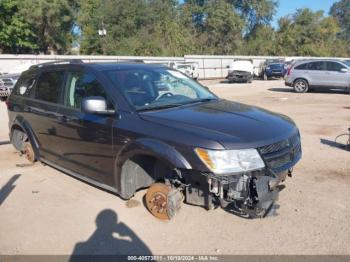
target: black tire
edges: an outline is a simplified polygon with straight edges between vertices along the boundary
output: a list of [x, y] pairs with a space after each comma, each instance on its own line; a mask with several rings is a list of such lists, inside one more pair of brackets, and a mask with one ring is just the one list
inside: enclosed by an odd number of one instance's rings
[[297, 79], [294, 81], [293, 88], [294, 86], [294, 91], [298, 93], [304, 93], [308, 92], [309, 88], [309, 86], [308, 82], [304, 79]]

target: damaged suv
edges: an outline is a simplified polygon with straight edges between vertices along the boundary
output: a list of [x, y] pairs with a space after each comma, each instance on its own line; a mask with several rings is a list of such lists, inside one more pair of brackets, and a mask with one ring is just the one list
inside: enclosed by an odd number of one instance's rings
[[277, 199], [281, 182], [291, 173], [293, 167], [301, 158], [300, 134], [294, 122], [288, 117], [255, 107], [218, 98], [205, 87], [180, 72], [161, 65], [137, 63], [84, 63], [80, 61], [63, 61], [33, 66], [22, 74], [7, 102], [8, 107], [10, 138], [13, 145], [31, 161], [40, 161], [87, 182], [116, 193], [124, 199], [131, 199], [137, 190], [148, 188], [145, 198], [145, 204], [150, 213], [161, 219], [170, 219], [177, 213], [183, 202], [204, 207], [209, 210], [219, 206], [232, 209], [239, 214], [255, 217], [263, 217]]

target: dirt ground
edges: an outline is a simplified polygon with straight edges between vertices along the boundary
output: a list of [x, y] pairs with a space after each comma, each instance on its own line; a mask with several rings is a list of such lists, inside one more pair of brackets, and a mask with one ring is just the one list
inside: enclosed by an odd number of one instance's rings
[[223, 98], [258, 106], [290, 116], [295, 120], [301, 131], [303, 154], [302, 161], [295, 167], [293, 177], [287, 179], [285, 188], [280, 194], [278, 214], [262, 219], [247, 220], [236, 216], [221, 209], [207, 211], [199, 207], [184, 205], [179, 214], [172, 221], [166, 222], [156, 220], [145, 209], [141, 201], [145, 191], [138, 192], [134, 199], [140, 201], [137, 206], [127, 207], [126, 202], [116, 196], [82, 182], [52, 168], [38, 163], [32, 166], [24, 165], [26, 161], [8, 144], [7, 115], [5, 103], [0, 104], [0, 254], [37, 254], [120, 253], [187, 254], [350, 254], [350, 229], [349, 225], [350, 207], [348, 198], [350, 191], [350, 152], [337, 147], [333, 142], [338, 134], [345, 133], [350, 125], [350, 95], [342, 92], [315, 92], [304, 94], [293, 93], [290, 88], [285, 87], [283, 81], [255, 81], [251, 84], [228, 84], [215, 80], [204, 82], [210, 89]]

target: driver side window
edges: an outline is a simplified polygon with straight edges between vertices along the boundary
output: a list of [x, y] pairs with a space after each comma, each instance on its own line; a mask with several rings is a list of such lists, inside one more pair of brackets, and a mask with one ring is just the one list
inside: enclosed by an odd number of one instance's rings
[[[88, 97], [95, 96], [99, 96], [104, 98], [108, 101], [107, 95], [102, 85], [101, 85], [93, 74], [79, 71], [74, 72], [69, 72], [67, 77], [65, 97], [65, 105], [73, 108], [80, 109], [83, 98]], [[108, 106], [111, 108], [111, 105]]]

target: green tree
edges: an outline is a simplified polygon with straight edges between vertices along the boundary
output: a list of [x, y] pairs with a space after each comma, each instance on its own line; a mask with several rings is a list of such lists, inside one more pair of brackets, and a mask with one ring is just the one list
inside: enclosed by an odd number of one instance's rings
[[186, 28], [190, 28], [195, 39], [194, 44], [196, 53], [203, 54], [208, 54], [227, 55], [236, 53], [241, 45], [242, 41], [242, 30], [244, 25], [244, 21], [241, 18], [235, 11], [230, 3], [225, 0], [190, 0], [185, 2], [182, 8], [185, 17], [183, 20], [186, 25]]
[[39, 48], [41, 52], [47, 53], [51, 50], [61, 54], [66, 52], [70, 49], [73, 39], [73, 34], [72, 29], [74, 24], [75, 12], [78, 4], [73, 0], [22, 0], [19, 7], [19, 11], [24, 20], [30, 23], [37, 36]]
[[[339, 25], [342, 30], [342, 37], [346, 40], [350, 41], [350, 0], [342, 0], [333, 4], [330, 10], [330, 15], [331, 15], [338, 21]], [[348, 46], [350, 48], [349, 43]]]
[[241, 14], [242, 18], [246, 21], [247, 33], [249, 34], [256, 26], [263, 25], [269, 25], [273, 18], [276, 12], [278, 5], [278, 1], [274, 0], [228, 0], [228, 2], [232, 4], [235, 9]]
[[[116, 0], [94, 1], [90, 0], [88, 1], [81, 1], [81, 7], [78, 19], [78, 23], [81, 29], [82, 34], [81, 41], [81, 51], [84, 53], [95, 53], [100, 54], [105, 53], [111, 55], [154, 55], [177, 56], [184, 55], [191, 47], [191, 36], [189, 32], [181, 21], [177, 1], [153, 0]], [[100, 37], [97, 32], [102, 27], [106, 28], [107, 34], [105, 37]]]
[[340, 29], [336, 20], [332, 17], [325, 17], [322, 11], [313, 12], [309, 9], [298, 9], [296, 13], [291, 16], [282, 17], [279, 21], [279, 28], [276, 33], [276, 55], [288, 55], [295, 56], [293, 55], [306, 56], [345, 56], [347, 53], [346, 44], [337, 37]]
[[250, 33], [246, 40], [247, 41], [246, 45], [242, 49], [241, 53], [247, 55], [259, 55], [263, 56], [267, 55], [271, 55], [275, 54], [275, 32], [273, 28], [269, 25], [259, 25], [254, 27], [254, 28]]
[[34, 52], [38, 49], [38, 45], [36, 43], [36, 36], [31, 26], [23, 17], [19, 15], [18, 8], [20, 1], [16, 0], [1, 0], [0, 3], [0, 53], [27, 53]]

